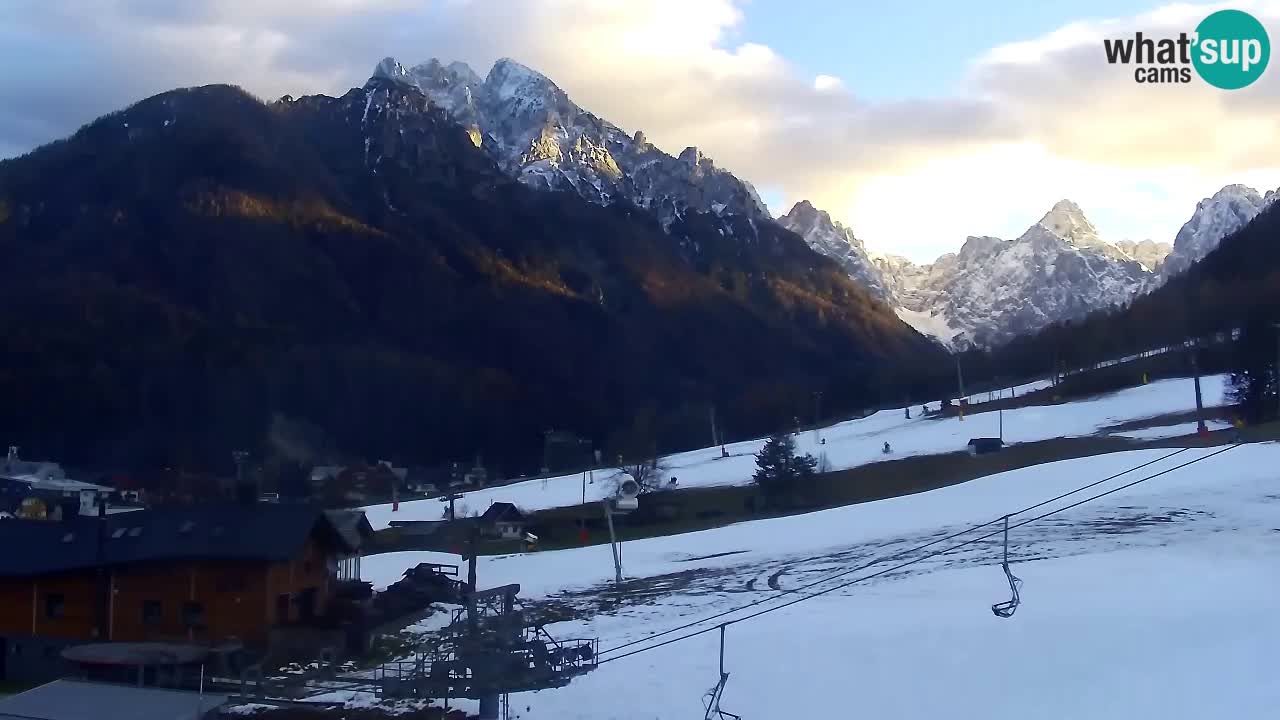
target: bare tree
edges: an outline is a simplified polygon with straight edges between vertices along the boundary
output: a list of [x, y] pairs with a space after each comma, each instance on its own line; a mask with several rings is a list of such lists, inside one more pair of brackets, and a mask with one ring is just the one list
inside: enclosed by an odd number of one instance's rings
[[629, 477], [634, 479], [640, 487], [640, 493], [645, 494], [664, 489], [668, 483], [666, 465], [657, 458], [651, 458], [625, 462], [610, 478], [616, 491], [619, 485]]
[[618, 464], [618, 470], [610, 478], [615, 487], [629, 476], [637, 482], [642, 494], [664, 489], [666, 485], [667, 468], [657, 455], [656, 416], [652, 410], [637, 413], [628, 428], [613, 435], [610, 439], [609, 445]]

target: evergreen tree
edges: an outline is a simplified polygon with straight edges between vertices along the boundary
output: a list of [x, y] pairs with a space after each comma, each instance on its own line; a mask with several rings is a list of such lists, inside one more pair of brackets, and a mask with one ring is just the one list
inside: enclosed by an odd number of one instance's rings
[[790, 434], [782, 433], [771, 436], [759, 453], [756, 454], [757, 470], [752, 479], [771, 499], [777, 499], [800, 487], [816, 475], [817, 460], [808, 454], [802, 455], [797, 454], [794, 440]]
[[1258, 423], [1274, 418], [1277, 413], [1277, 387], [1276, 380], [1277, 340], [1276, 331], [1269, 319], [1260, 313], [1254, 313], [1246, 320], [1235, 346], [1232, 363], [1232, 371], [1228, 380], [1228, 394], [1240, 407], [1243, 416], [1249, 423]]

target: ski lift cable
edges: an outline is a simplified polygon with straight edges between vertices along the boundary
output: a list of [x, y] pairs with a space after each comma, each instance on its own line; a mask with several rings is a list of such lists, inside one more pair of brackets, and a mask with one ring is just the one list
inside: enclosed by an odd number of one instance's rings
[[[602, 656], [630, 647], [646, 643], [651, 640], [685, 630], [732, 614], [773, 602], [783, 596], [800, 593], [844, 576], [869, 569], [879, 564], [899, 559], [1000, 522], [1004, 516], [972, 526], [922, 544], [887, 555], [875, 558], [861, 565], [834, 573], [807, 584], [773, 594], [761, 599], [689, 622], [666, 630], [601, 651]], [[1013, 512], [1009, 516], [1021, 515], [1087, 490], [1171, 458], [1192, 448], [1185, 447], [1157, 458]]]
[[[840, 584], [796, 598], [787, 602], [727, 621], [723, 625], [730, 625], [751, 620], [772, 612], [783, 609], [807, 600], [903, 569], [907, 567], [1001, 534], [1004, 530], [996, 530], [864, 576], [858, 577]], [[1009, 529], [1015, 529], [1047, 518], [1172, 472], [1217, 456], [1239, 447], [1239, 444], [1231, 444], [1222, 449], [1117, 487], [1049, 511], [1012, 525]], [[612, 657], [600, 659], [598, 665], [618, 660], [704, 634], [718, 628], [719, 625], [701, 629]], [[990, 525], [1001, 520], [997, 519], [984, 525]]]
[[[725, 626], [752, 619], [855, 584], [882, 576], [946, 553], [965, 547], [1001, 534], [1004, 530], [997, 530], [924, 555], [874, 573], [856, 578], [832, 587], [799, 597], [783, 604], [761, 610], [742, 617], [726, 621]], [[1036, 516], [1010, 526], [1010, 530], [1015, 529], [1077, 507], [1084, 504], [1224, 453], [1236, 448], [1239, 444], [1231, 444], [1222, 449], [1117, 487]], [[706, 633], [720, 626], [712, 626], [613, 657], [601, 659], [600, 664], [624, 658]], [[987, 526], [1002, 521], [1002, 517], [977, 527]], [[1052, 501], [1036, 504], [1039, 506]], [[1077, 490], [1066, 495], [1074, 494]]]

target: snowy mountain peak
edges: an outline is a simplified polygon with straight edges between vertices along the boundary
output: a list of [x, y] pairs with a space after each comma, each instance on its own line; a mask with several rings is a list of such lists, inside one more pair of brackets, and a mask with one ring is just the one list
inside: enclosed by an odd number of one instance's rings
[[450, 73], [461, 80], [472, 85], [478, 85], [483, 81], [480, 77], [470, 66], [463, 62], [455, 61], [450, 63], [444, 68]]
[[373, 75], [415, 87], [467, 129], [474, 143], [491, 156], [503, 170], [526, 184], [539, 188], [574, 192], [591, 202], [606, 204], [623, 197], [637, 206], [654, 210], [666, 226], [689, 209], [723, 216], [735, 214], [762, 221], [770, 218], [768, 211], [751, 185], [718, 168], [694, 146], [684, 151], [677, 159], [650, 144], [641, 131], [630, 134], [577, 106], [550, 78], [508, 57], [496, 61], [483, 80], [466, 63], [432, 60], [406, 69], [391, 57], [378, 64]]
[[784, 227], [799, 235], [816, 251], [837, 261], [848, 274], [878, 297], [892, 303], [893, 291], [885, 282], [884, 274], [866, 251], [863, 242], [841, 223], [833, 220], [827, 212], [816, 208], [808, 200], [802, 200], [794, 205], [778, 222]]
[[968, 236], [957, 255], [962, 260], [987, 256], [994, 252], [1007, 241], [991, 236]]
[[408, 76], [412, 77], [422, 89], [449, 90], [456, 89], [461, 86], [476, 87], [482, 82], [480, 78], [467, 64], [460, 62], [452, 62], [447, 65], [443, 64], [439, 59], [432, 58], [427, 61], [414, 66], [407, 71]]
[[[807, 200], [800, 200], [778, 221], [784, 226], [809, 240], [814, 237], [830, 238], [839, 245], [852, 245], [861, 250], [864, 244], [847, 228], [839, 222], [832, 219], [826, 211], [818, 209]], [[863, 256], [870, 260], [863, 250]]]
[[1106, 243], [1076, 203], [1062, 199], [1015, 241], [986, 236], [969, 236], [958, 252], [945, 254], [929, 265], [919, 265], [889, 255], [869, 255], [852, 232], [806, 201], [798, 202], [779, 222], [802, 236], [815, 250], [836, 260], [856, 280], [890, 303], [901, 319], [956, 350], [969, 345], [992, 346], [1056, 322], [1077, 318], [1095, 310], [1123, 304], [1212, 252], [1222, 238], [1238, 230], [1280, 196], [1280, 190], [1263, 195], [1244, 185], [1228, 185], [1197, 204], [1195, 212], [1171, 245], [1150, 240]]
[[1165, 280], [1185, 270], [1192, 264], [1202, 259], [1216, 248], [1223, 238], [1237, 231], [1271, 203], [1276, 194], [1270, 191], [1265, 198], [1252, 188], [1237, 183], [1226, 186], [1198, 203], [1192, 216], [1180, 229], [1174, 240], [1172, 251], [1161, 268], [1161, 280]]
[[563, 91], [544, 75], [510, 58], [502, 58], [494, 64], [485, 80], [485, 85], [496, 100], [504, 101], [519, 97], [563, 95]]
[[1230, 184], [1215, 192], [1210, 198], [1201, 201], [1201, 204], [1208, 202], [1219, 201], [1223, 201], [1235, 199], [1243, 199], [1250, 202], [1258, 202], [1261, 198], [1257, 190], [1242, 184]]
[[834, 221], [826, 211], [818, 209], [809, 200], [801, 200], [794, 205], [782, 218], [788, 222], [783, 224], [794, 224], [809, 227], [819, 223], [829, 225], [842, 231], [846, 230], [838, 221]]
[[1077, 244], [1092, 245], [1100, 242], [1096, 229], [1086, 217], [1080, 207], [1071, 200], [1065, 199], [1059, 201], [1037, 222], [1056, 236]]
[[381, 77], [396, 80], [403, 80], [409, 75], [404, 66], [393, 57], [388, 56], [378, 63], [374, 70], [373, 77]]

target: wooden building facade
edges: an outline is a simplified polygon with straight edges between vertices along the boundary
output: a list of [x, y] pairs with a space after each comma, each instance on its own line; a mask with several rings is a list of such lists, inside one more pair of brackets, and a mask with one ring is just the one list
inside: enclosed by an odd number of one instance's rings
[[262, 505], [141, 511], [63, 522], [10, 520], [0, 523], [0, 543], [11, 551], [0, 557], [0, 642], [4, 652], [0, 676], [14, 676], [16, 668], [52, 658], [51, 649], [89, 642], [174, 642], [216, 645], [237, 642], [249, 647], [264, 647], [272, 627], [315, 621], [325, 615], [336, 583], [339, 562], [359, 553], [361, 534], [334, 522], [332, 515], [306, 506]]

